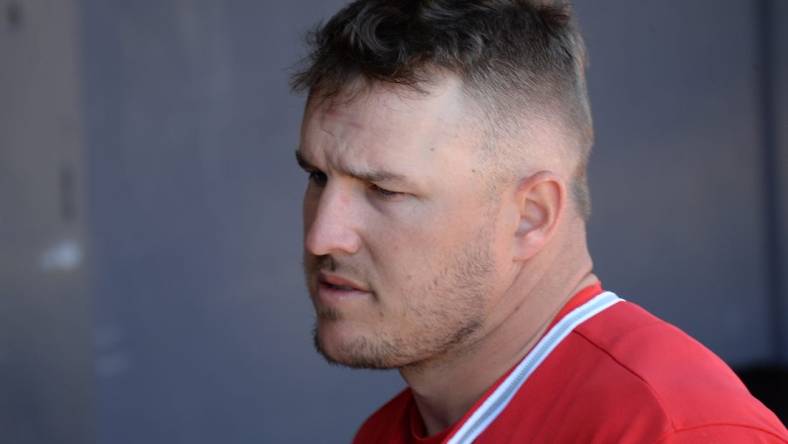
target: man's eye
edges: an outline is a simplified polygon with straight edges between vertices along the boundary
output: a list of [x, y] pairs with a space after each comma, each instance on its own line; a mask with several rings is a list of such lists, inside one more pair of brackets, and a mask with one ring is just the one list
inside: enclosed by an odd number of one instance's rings
[[322, 187], [327, 183], [327, 177], [324, 172], [316, 171], [308, 171], [309, 175], [308, 177], [310, 182], [317, 186]]
[[379, 195], [385, 198], [389, 198], [398, 196], [404, 194], [402, 193], [393, 191], [382, 188], [374, 184], [370, 184], [370, 188], [374, 193]]

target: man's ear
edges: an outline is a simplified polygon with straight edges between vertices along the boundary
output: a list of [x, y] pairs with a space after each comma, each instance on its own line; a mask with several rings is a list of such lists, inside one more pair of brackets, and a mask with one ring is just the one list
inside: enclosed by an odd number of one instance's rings
[[541, 250], [551, 238], [564, 214], [566, 195], [566, 188], [562, 179], [552, 172], [542, 171], [521, 180], [515, 192], [515, 200], [517, 207], [518, 218], [514, 238], [514, 260], [528, 260]]

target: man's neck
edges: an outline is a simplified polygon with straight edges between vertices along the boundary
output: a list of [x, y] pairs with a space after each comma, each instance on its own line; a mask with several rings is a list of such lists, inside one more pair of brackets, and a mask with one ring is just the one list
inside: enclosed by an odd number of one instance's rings
[[400, 369], [401, 374], [411, 388], [417, 405], [429, 435], [436, 434], [459, 420], [503, 374], [513, 367], [532, 349], [560, 310], [572, 296], [584, 288], [599, 281], [591, 272], [589, 268], [573, 277], [566, 276], [565, 284], [561, 286], [542, 282], [530, 283], [530, 287], [520, 290], [527, 293], [508, 315], [474, 341], [437, 360], [419, 365]]

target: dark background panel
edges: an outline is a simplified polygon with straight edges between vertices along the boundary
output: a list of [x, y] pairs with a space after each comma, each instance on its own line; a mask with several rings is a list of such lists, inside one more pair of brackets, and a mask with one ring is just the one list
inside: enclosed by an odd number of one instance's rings
[[[775, 180], [777, 205], [775, 225], [780, 238], [773, 241], [778, 249], [780, 261], [777, 268], [777, 272], [780, 277], [780, 287], [774, 308], [777, 314], [776, 318], [778, 323], [776, 334], [781, 338], [780, 357], [782, 363], [788, 366], [788, 2], [782, 1], [773, 1], [774, 12], [772, 16], [773, 42], [772, 52], [774, 56], [773, 75], [774, 84], [775, 112], [772, 118], [775, 127], [776, 169]], [[784, 384], [788, 400], [788, 380]]]
[[788, 327], [788, 263], [785, 256], [788, 251], [788, 158], [788, 77], [788, 34], [784, 25], [788, 22], [788, 3], [777, 1], [762, 1], [758, 3], [759, 17], [757, 26], [759, 37], [759, 56], [765, 68], [759, 70], [758, 88], [760, 97], [761, 115], [760, 123], [762, 156], [764, 168], [761, 177], [764, 183], [767, 206], [764, 230], [767, 235], [765, 249], [769, 258], [770, 272], [769, 280], [770, 318], [768, 322], [772, 338], [773, 358], [762, 362], [750, 362], [739, 367], [738, 372], [753, 394], [773, 409], [784, 422], [788, 420]]

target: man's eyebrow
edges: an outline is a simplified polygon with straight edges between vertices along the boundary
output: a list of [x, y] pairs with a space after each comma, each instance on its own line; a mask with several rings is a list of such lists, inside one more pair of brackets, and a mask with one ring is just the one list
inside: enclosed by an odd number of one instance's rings
[[[380, 170], [363, 170], [342, 168], [338, 168], [338, 170], [347, 175], [367, 182], [399, 182], [410, 183], [406, 176], [392, 172]], [[308, 171], [319, 169], [307, 160], [298, 148], [295, 152], [296, 159], [300, 167]]]

